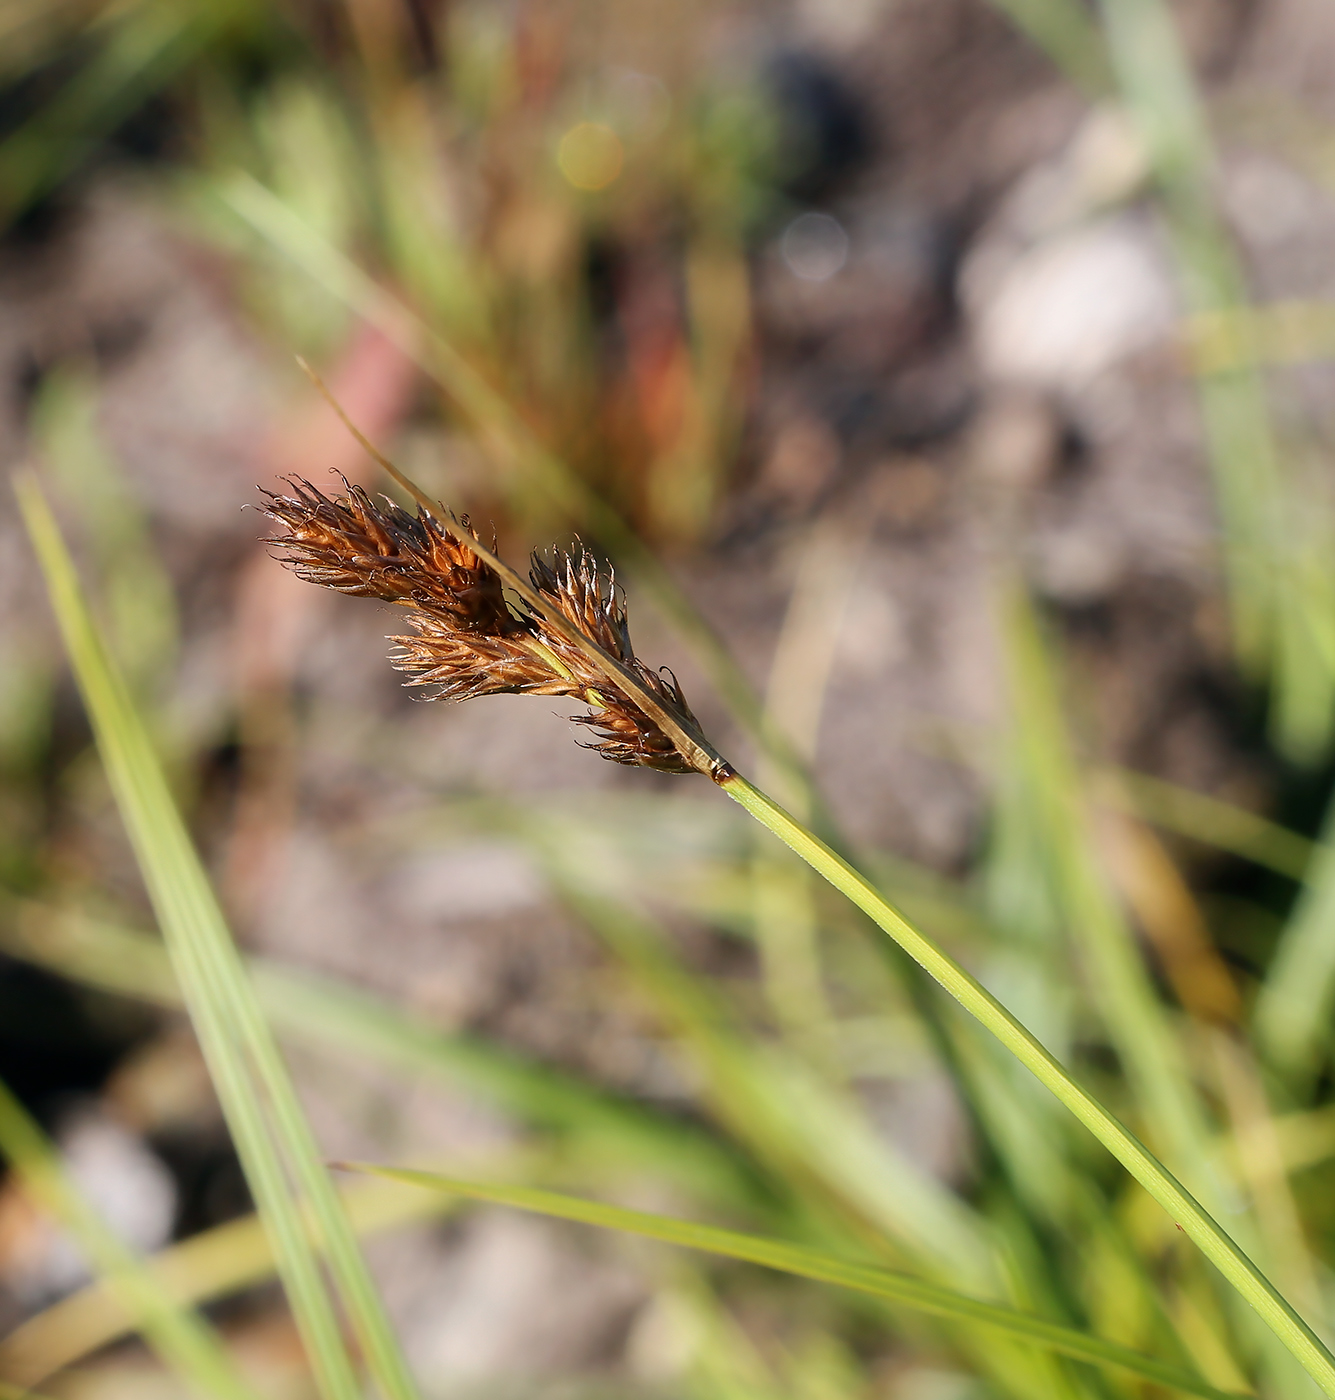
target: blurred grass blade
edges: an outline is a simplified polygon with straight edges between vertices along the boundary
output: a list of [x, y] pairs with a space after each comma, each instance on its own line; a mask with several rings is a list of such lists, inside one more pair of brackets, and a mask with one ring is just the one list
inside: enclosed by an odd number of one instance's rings
[[1317, 844], [1283, 826], [1240, 807], [1142, 773], [1120, 770], [1101, 773], [1095, 781], [1095, 795], [1101, 803], [1134, 815], [1159, 828], [1243, 858], [1293, 880], [1303, 880], [1309, 871]]
[[260, 1212], [273, 1234], [285, 1286], [323, 1395], [348, 1400], [361, 1395], [353, 1365], [286, 1175], [289, 1167], [301, 1184], [370, 1370], [391, 1400], [410, 1400], [415, 1391], [310, 1133], [216, 900], [176, 808], [148, 736], [92, 622], [56, 524], [34, 480], [26, 474], [14, 483], [107, 772]]
[[[234, 1366], [211, 1327], [174, 1296], [108, 1226], [62, 1168], [57, 1153], [5, 1084], [0, 1083], [0, 1151], [9, 1161], [25, 1191], [67, 1231], [90, 1264], [101, 1276], [101, 1285], [167, 1365], [179, 1373], [193, 1392], [226, 1400], [253, 1400], [254, 1392]], [[38, 1380], [65, 1363], [58, 1360], [39, 1375], [30, 1375], [11, 1365], [12, 1357], [0, 1346], [0, 1369], [9, 1380], [25, 1383]]]
[[[1199, 315], [1232, 315], [1247, 304], [1245, 277], [1215, 207], [1213, 184], [1215, 157], [1206, 117], [1173, 17], [1161, 0], [1103, 0], [1100, 4], [1114, 70], [1129, 110], [1140, 131], [1157, 178], [1188, 309]], [[1278, 465], [1263, 383], [1249, 354], [1235, 368], [1199, 375], [1199, 399], [1223, 526], [1225, 565], [1237, 652], [1244, 665], [1263, 676], [1275, 660], [1278, 544]]]
[[871, 918], [1010, 1051], [1103, 1144], [1165, 1210], [1266, 1323], [1328, 1396], [1335, 1397], [1335, 1357], [1233, 1239], [1139, 1140], [1067, 1073], [1045, 1047], [1017, 1020], [982, 985], [932, 940], [911, 925], [866, 879], [768, 797], [734, 771], [719, 781], [723, 790], [790, 847]]
[[[1196, 86], [1176, 16], [1163, 0], [1100, 0], [1111, 58], [1128, 108], [1142, 135], [1160, 186], [1162, 204], [1185, 298], [1193, 315], [1232, 323], [1241, 352], [1232, 365], [1197, 365], [1198, 395], [1223, 530], [1224, 565], [1237, 654], [1244, 667], [1271, 683], [1274, 694], [1268, 721], [1272, 737], [1290, 758], [1309, 764], [1327, 750], [1335, 725], [1335, 667], [1329, 613], [1334, 581], [1330, 556], [1330, 506], [1323, 494], [1291, 476], [1291, 464], [1281, 462], [1262, 372], [1264, 346], [1248, 313], [1248, 276], [1217, 203], [1216, 156], [1203, 100]], [[1323, 464], [1314, 483], [1323, 488], [1326, 474]]]
[[[289, 969], [252, 957], [246, 962], [266, 1017], [279, 1032], [316, 1048], [352, 1054], [395, 1071], [421, 1075], [475, 1092], [531, 1126], [561, 1134], [569, 1141], [594, 1143], [605, 1161], [611, 1155], [652, 1166], [717, 1203], [754, 1200], [755, 1180], [734, 1149], [704, 1129], [476, 1037], [446, 1033], [418, 1014], [366, 991], [306, 972]], [[0, 928], [0, 951], [98, 989], [168, 1006], [180, 1006], [183, 997], [159, 939], [80, 914], [7, 899], [0, 906], [20, 928]]]
[[[138, 1328], [136, 1311], [127, 1307], [109, 1278], [96, 1281], [25, 1321], [0, 1342], [0, 1374], [32, 1386]], [[144, 1260], [141, 1269], [151, 1284], [177, 1308], [210, 1302], [269, 1279], [275, 1271], [274, 1253], [262, 1222], [254, 1214], [209, 1229]], [[408, 1222], [448, 1214], [452, 1205], [386, 1181], [359, 1183], [341, 1192], [351, 1221], [359, 1235], [371, 1234]]]
[[905, 1307], [958, 1321], [987, 1326], [1076, 1359], [1123, 1370], [1187, 1394], [1222, 1400], [1227, 1394], [1174, 1367], [1055, 1323], [975, 1299], [906, 1274], [850, 1262], [784, 1242], [530, 1188], [463, 1181], [420, 1170], [353, 1163], [339, 1165], [443, 1192], [660, 1240], [671, 1244], [760, 1265], [786, 1273], [889, 1299]]
[[1254, 1012], [1254, 1029], [1262, 1049], [1295, 1080], [1301, 1093], [1309, 1088], [1322, 1056], [1330, 1051], [1330, 1009], [1335, 996], [1335, 802], [1331, 802], [1304, 892], [1283, 931]]
[[14, 218], [80, 166], [112, 131], [218, 37], [224, 26], [235, 22], [241, 8], [232, 0], [207, 0], [187, 6], [157, 1], [122, 8], [100, 50], [30, 119], [0, 143], [0, 220]]
[[996, 7], [1008, 15], [1015, 25], [1052, 56], [1061, 68], [1089, 96], [1100, 97], [1106, 94], [1113, 81], [1104, 44], [1096, 26], [1079, 0], [993, 0]]
[[1023, 796], [1037, 834], [1038, 857], [1067, 938], [1088, 962], [1092, 996], [1125, 1069], [1152, 1141], [1174, 1171], [1212, 1211], [1236, 1206], [1236, 1194], [1211, 1156], [1209, 1124], [1185, 1060], [1127, 921], [1098, 865], [1074, 753], [1060, 699], [1054, 665], [1037, 616], [1021, 586], [1001, 584], [1002, 630], [1007, 663], [1010, 702]]
[[576, 884], [575, 861], [567, 853], [563, 868], [554, 861], [550, 873], [567, 902], [634, 973], [637, 983], [704, 1072], [706, 1094], [724, 1123], [778, 1173], [789, 1175], [797, 1191], [817, 1181], [878, 1234], [893, 1242], [898, 1258], [909, 1258], [953, 1282], [984, 1290], [996, 1285], [997, 1271], [990, 1245], [977, 1220], [951, 1192], [870, 1127], [847, 1099], [795, 1058], [757, 1047], [733, 1028], [727, 1008], [701, 979], [694, 978], [673, 956], [668, 942], [645, 916]]

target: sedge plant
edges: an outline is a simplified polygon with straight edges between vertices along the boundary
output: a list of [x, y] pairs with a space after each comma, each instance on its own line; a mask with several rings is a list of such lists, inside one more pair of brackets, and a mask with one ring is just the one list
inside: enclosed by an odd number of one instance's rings
[[[315, 1381], [322, 1396], [361, 1392], [316, 1261], [323, 1254], [352, 1326], [378, 1343], [379, 1355], [363, 1353], [382, 1394], [411, 1387], [373, 1293], [366, 1290], [348, 1216], [353, 1201], [335, 1202], [298, 1108], [284, 1108], [290, 1087], [259, 1011], [257, 992], [218, 911], [135, 706], [83, 600], [69, 556], [40, 493], [30, 477], [20, 484], [20, 499], [122, 813], [132, 834], [165, 933], [174, 971], [199, 1032], [260, 1209], [268, 1249], [304, 1332]], [[668, 749], [657, 736], [695, 724], [676, 686], [643, 687], [619, 602], [593, 565], [538, 571], [536, 587], [522, 583], [441, 508], [412, 517], [392, 506], [384, 512], [360, 492], [334, 501], [305, 486], [299, 497], [277, 498], [275, 513], [301, 526], [301, 504], [321, 518], [317, 536], [328, 547], [332, 522], [343, 545], [363, 545], [324, 559], [355, 571], [339, 580], [350, 592], [358, 571], [365, 582], [390, 554], [365, 552], [370, 537], [350, 535], [344, 527], [358, 519], [385, 543], [394, 538], [415, 554], [441, 552], [449, 567], [435, 582], [436, 597], [447, 595], [446, 581], [496, 598], [496, 578], [540, 600], [543, 591], [565, 599], [568, 615], [543, 602], [510, 612], [502, 658], [512, 666], [550, 667], [544, 683], [558, 694], [578, 695], [597, 707], [592, 726], [603, 754], [681, 774], [702, 771], [694, 750]], [[1182, 1367], [1014, 1308], [1001, 1307], [903, 1272], [859, 1265], [827, 1252], [554, 1195], [410, 1173], [410, 1183], [639, 1234], [852, 1290], [978, 1332], [972, 1345], [1000, 1350], [987, 1336], [1118, 1371], [1184, 1393], [1219, 1400], [1227, 1393]], [[264, 1263], [251, 1260], [241, 1273], [211, 1265], [206, 1287], [188, 1277], [172, 1279], [176, 1307], [250, 1278]], [[121, 1324], [101, 1314], [84, 1322], [81, 1349], [112, 1336]], [[124, 1298], [141, 1329], [152, 1326], [151, 1296]], [[73, 1359], [42, 1342], [35, 1375]], [[724, 788], [741, 780], [719, 758], [706, 770]], [[164, 1282], [180, 1265], [163, 1257], [149, 1277]], [[362, 1229], [389, 1222], [376, 1210], [356, 1221]], [[816, 854], [812, 864], [829, 878], [832, 855]], [[619, 649], [596, 661], [609, 635]], [[305, 1158], [305, 1179], [284, 1179]], [[298, 567], [321, 567], [308, 548]], [[55, 1317], [33, 1325], [60, 1331]], [[475, 597], [466, 605], [476, 613], [487, 606]], [[465, 651], [478, 642], [453, 638]], [[203, 1241], [189, 1255], [216, 1247]], [[669, 694], [671, 710], [653, 697]]]
[[294, 481], [292, 495], [270, 494], [263, 509], [287, 531], [275, 539], [284, 561], [306, 580], [352, 595], [377, 598], [404, 607], [411, 632], [395, 638], [394, 664], [441, 698], [463, 699], [498, 693], [557, 695], [584, 702], [592, 713], [577, 720], [594, 735], [588, 746], [611, 761], [677, 774], [705, 776], [862, 911], [1017, 1059], [1102, 1144], [1162, 1207], [1328, 1395], [1335, 1396], [1335, 1357], [1232, 1237], [1147, 1147], [1070, 1074], [1030, 1031], [938, 944], [907, 920], [871, 881], [735, 768], [706, 738], [674, 677], [648, 668], [633, 652], [625, 606], [614, 581], [582, 547], [547, 560], [535, 554], [527, 580], [503, 563], [462, 519], [432, 501], [370, 443], [326, 392], [330, 402], [374, 459], [418, 504], [416, 516], [387, 500], [382, 506], [357, 486], [331, 498], [304, 481]]
[[[351, 1240], [353, 1197], [333, 1203], [326, 1178], [307, 1175], [303, 1200], [265, 1162], [276, 1153], [319, 1169], [300, 1110], [283, 1110], [286, 1077], [259, 1016], [257, 993], [216, 908], [140, 719], [81, 595], [70, 559], [37, 486], [25, 478], [19, 496], [122, 811], [130, 828], [165, 931], [174, 970], [208, 1055], [260, 1209], [266, 1249], [238, 1243], [230, 1226], [154, 1263], [138, 1293], [125, 1293], [116, 1316], [91, 1293], [32, 1323], [33, 1336], [23, 1336], [27, 1377], [44, 1376], [133, 1322], [151, 1332], [161, 1285], [167, 1284], [173, 1309], [255, 1278], [270, 1259], [283, 1280], [306, 1341], [314, 1379], [321, 1395], [361, 1393], [352, 1361], [331, 1315], [332, 1297], [304, 1291], [320, 1279], [305, 1272], [324, 1254], [354, 1328], [376, 1339], [382, 1351], [364, 1358], [383, 1395], [413, 1384], [399, 1364], [374, 1296], [357, 1285], [361, 1264]], [[434, 1175], [377, 1169], [400, 1182], [642, 1235], [830, 1284], [965, 1328], [975, 1347], [1021, 1344], [1050, 1357], [1063, 1356], [1209, 1400], [1226, 1400], [1228, 1393], [1184, 1368], [1023, 1311], [986, 1302], [902, 1271], [863, 1266], [827, 1252], [543, 1192], [499, 1187]], [[564, 632], [557, 612], [513, 611], [505, 633], [510, 661], [535, 667], [564, 642], [589, 658], [591, 671], [552, 661], [546, 683], [558, 694], [578, 695], [597, 707], [592, 726], [604, 755], [683, 774], [700, 770], [679, 747], [671, 757], [645, 711], [662, 691], [638, 688], [643, 669], [630, 648], [623, 608], [590, 561], [585, 570], [563, 561], [561, 573], [549, 568], [526, 593], [563, 595], [576, 621], [569, 631], [588, 642], [589, 631], [620, 639], [619, 657], [600, 665]], [[334, 501], [305, 486], [299, 497], [277, 498], [275, 513], [293, 516], [303, 501], [319, 515], [326, 545], [331, 524], [359, 518], [374, 531], [406, 531], [402, 544], [444, 551], [453, 581], [495, 596], [493, 576], [510, 581], [503, 565], [450, 517], [457, 536], [444, 528], [442, 510], [411, 517], [393, 507], [384, 512], [360, 492]], [[416, 1213], [395, 1200], [388, 1209], [356, 1210], [358, 1228], [373, 1228]], [[661, 726], [695, 725], [675, 684], [667, 687], [676, 714], [661, 706]], [[368, 576], [372, 555], [348, 552], [341, 561]], [[716, 758], [710, 774], [724, 787], [736, 777]], [[78, 1341], [64, 1337], [74, 1311]], [[580, 674], [599, 682], [578, 687]], [[546, 628], [524, 625], [536, 615]]]

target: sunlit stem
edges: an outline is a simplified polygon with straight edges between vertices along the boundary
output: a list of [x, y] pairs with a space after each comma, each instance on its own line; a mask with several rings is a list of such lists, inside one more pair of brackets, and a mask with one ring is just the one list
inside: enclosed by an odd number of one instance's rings
[[1328, 1396], [1335, 1397], [1335, 1358], [1273, 1285], [1223, 1229], [1146, 1147], [1093, 1097], [1078, 1085], [1038, 1040], [977, 981], [932, 940], [913, 926], [859, 873], [769, 797], [730, 769], [724, 769], [714, 778], [720, 787], [886, 932], [963, 1007], [1003, 1043], [1122, 1164], [1250, 1304]]

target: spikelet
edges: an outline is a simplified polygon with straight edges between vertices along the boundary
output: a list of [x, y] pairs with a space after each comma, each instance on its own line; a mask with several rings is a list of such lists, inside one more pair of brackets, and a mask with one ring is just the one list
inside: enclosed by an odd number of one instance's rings
[[[377, 598], [405, 608], [411, 633], [392, 637], [391, 663], [412, 677], [406, 684], [430, 688], [432, 699], [463, 700], [500, 692], [572, 697], [591, 706], [593, 714], [572, 717], [595, 736], [586, 746], [612, 761], [677, 773], [696, 771], [667, 734], [578, 647], [521, 600], [511, 607], [497, 572], [421, 507], [414, 517], [390, 500], [378, 505], [362, 488], [345, 482], [346, 496], [329, 497], [301, 478], [289, 478], [293, 496], [267, 492], [260, 509], [289, 533], [265, 541], [283, 551], [275, 556], [305, 580], [354, 596]], [[604, 575], [591, 554], [579, 544], [572, 553], [555, 550], [551, 564], [535, 552], [529, 577], [538, 594], [614, 663], [630, 670], [669, 713], [693, 730], [698, 726], [674, 675], [652, 671], [636, 657], [630, 639], [626, 609], [611, 572]], [[466, 516], [455, 521], [476, 540]]]

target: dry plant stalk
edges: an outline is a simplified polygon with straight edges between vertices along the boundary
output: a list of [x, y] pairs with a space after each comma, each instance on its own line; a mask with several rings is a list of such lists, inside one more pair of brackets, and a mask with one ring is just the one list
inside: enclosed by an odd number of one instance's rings
[[[361, 487], [344, 482], [346, 494], [329, 497], [302, 478], [291, 477], [292, 496], [265, 491], [264, 513], [287, 528], [288, 534], [265, 541], [285, 551], [276, 556], [302, 579], [355, 596], [377, 598], [405, 608], [412, 634], [393, 636], [392, 664], [410, 675], [409, 685], [431, 688], [431, 699], [463, 700], [489, 694], [518, 693], [571, 697], [591, 706], [593, 714], [572, 717], [596, 736], [587, 746], [611, 761], [674, 773], [698, 772], [698, 765], [618, 681], [626, 671], [684, 730], [698, 733], [698, 724], [673, 674], [650, 669], [636, 657], [630, 638], [625, 605], [610, 568], [605, 574], [582, 544], [568, 552], [557, 549], [550, 563], [534, 551], [528, 579], [544, 607], [505, 597], [504, 580], [483, 555], [467, 539], [483, 548], [468, 519], [447, 511], [453, 530], [420, 504], [415, 517], [386, 497], [380, 505]], [[602, 664], [569, 636], [571, 626], [610, 664]], [[565, 619], [565, 629], [544, 613]]]

